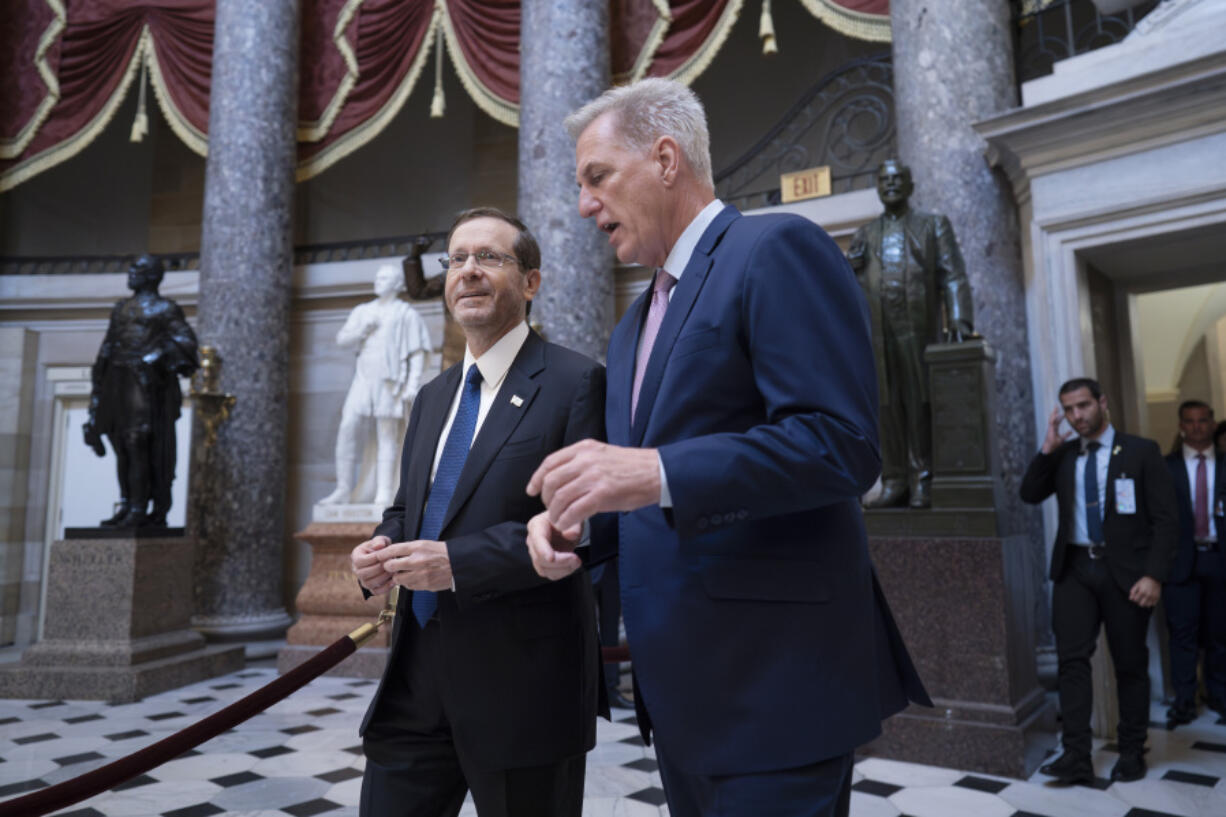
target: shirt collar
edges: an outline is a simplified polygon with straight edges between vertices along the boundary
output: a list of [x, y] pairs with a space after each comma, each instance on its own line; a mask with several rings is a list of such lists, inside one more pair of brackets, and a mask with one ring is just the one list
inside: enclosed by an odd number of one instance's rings
[[475, 362], [482, 376], [482, 382], [496, 389], [501, 383], [528, 336], [529, 330], [527, 322], [520, 322], [505, 334], [479, 358], [474, 358], [470, 350], [466, 345], [463, 363], [463, 372], [467, 372], [471, 365]]
[[1109, 422], [1097, 438], [1081, 438], [1081, 451], [1085, 453], [1087, 445], [1091, 442], [1098, 442], [1102, 449], [1111, 450], [1113, 446], [1115, 434], [1113, 427]]
[[1215, 452], [1212, 445], [1204, 451], [1199, 451], [1193, 448], [1186, 443], [1182, 443], [1182, 449], [1185, 460], [1196, 461], [1197, 457], [1202, 454], [1205, 456], [1207, 461], [1211, 461], [1215, 460]]
[[700, 238], [725, 205], [722, 201], [716, 198], [703, 208], [697, 216], [690, 222], [676, 242], [667, 257], [663, 267], [673, 278], [679, 280], [690, 260]]

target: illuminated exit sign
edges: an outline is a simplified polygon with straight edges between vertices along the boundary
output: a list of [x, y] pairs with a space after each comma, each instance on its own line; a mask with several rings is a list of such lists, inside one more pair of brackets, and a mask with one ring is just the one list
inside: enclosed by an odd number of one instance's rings
[[782, 174], [780, 178], [781, 192], [781, 199], [784, 203], [831, 195], [831, 174], [829, 166], [821, 166], [790, 173]]

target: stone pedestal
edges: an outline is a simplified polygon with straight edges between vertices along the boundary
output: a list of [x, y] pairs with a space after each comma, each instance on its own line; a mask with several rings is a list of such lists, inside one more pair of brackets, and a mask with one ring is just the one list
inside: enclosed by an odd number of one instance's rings
[[[278, 654], [277, 666], [280, 673], [285, 673], [307, 660], [319, 651], [363, 624], [374, 622], [382, 608], [384, 597], [376, 596], [364, 600], [351, 568], [350, 553], [357, 544], [371, 537], [376, 526], [373, 522], [315, 522], [296, 534], [295, 538], [307, 542], [311, 548], [311, 567], [306, 581], [296, 597], [296, 605], [301, 618], [286, 632], [287, 645]], [[386, 626], [374, 639], [325, 674], [379, 679], [386, 664], [391, 628]]]
[[204, 637], [189, 628], [192, 605], [191, 567], [195, 542], [187, 537], [127, 538], [63, 540], [52, 544], [48, 568], [44, 639], [26, 649], [19, 663], [0, 668], [0, 697], [42, 699], [99, 699], [122, 703], [241, 669], [244, 663], [242, 647], [206, 647]]
[[1030, 776], [1054, 742], [1055, 713], [1038, 682], [1035, 659], [1035, 620], [1044, 600], [1042, 582], [1037, 579], [1032, 545], [1026, 533], [1008, 534], [998, 512], [1005, 500], [1000, 480], [995, 427], [994, 351], [981, 339], [964, 343], [933, 345], [926, 350], [932, 398], [933, 448], [932, 508], [928, 510], [895, 509], [866, 512], [870, 549], [886, 596], [936, 709], [914, 706], [885, 723], [885, 734], [866, 751], [899, 759], [1022, 778]]

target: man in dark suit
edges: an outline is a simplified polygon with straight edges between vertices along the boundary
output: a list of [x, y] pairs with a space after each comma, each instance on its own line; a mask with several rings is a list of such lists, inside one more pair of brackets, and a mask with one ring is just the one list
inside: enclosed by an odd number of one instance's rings
[[[1169, 473], [1155, 442], [1116, 431], [1109, 422], [1106, 397], [1097, 381], [1081, 377], [1064, 383], [1059, 390], [1060, 406], [1052, 412], [1042, 448], [1029, 465], [1019, 490], [1023, 501], [1036, 505], [1055, 493], [1060, 515], [1049, 575], [1054, 584], [1052, 618], [1057, 650], [1059, 697], [1063, 725], [1063, 755], [1039, 770], [1070, 784], [1095, 780], [1090, 756], [1092, 695], [1090, 662], [1100, 630], [1104, 626], [1115, 669], [1119, 702], [1118, 744], [1121, 756], [1111, 771], [1112, 780], [1129, 781], [1145, 776], [1144, 747], [1148, 727], [1150, 690], [1146, 633], [1150, 616], [1161, 595], [1161, 583], [1167, 577], [1177, 532], [1175, 501]], [[1074, 431], [1061, 434], [1060, 425], [1065, 419]]]
[[1188, 400], [1179, 406], [1180, 447], [1165, 457], [1176, 491], [1179, 518], [1179, 533], [1175, 559], [1163, 591], [1170, 638], [1170, 668], [1176, 699], [1167, 714], [1170, 726], [1188, 723], [1196, 718], [1197, 660], [1201, 641], [1205, 646], [1204, 678], [1211, 708], [1226, 717], [1226, 567], [1221, 546], [1223, 524], [1223, 490], [1226, 486], [1226, 455], [1216, 452], [1213, 442], [1214, 420], [1212, 408], [1202, 401]]
[[612, 445], [580, 443], [548, 457], [528, 486], [550, 509], [529, 524], [529, 545], [542, 575], [562, 576], [579, 565], [566, 543], [592, 514], [617, 510], [624, 619], [632, 658], [640, 728], [654, 740], [671, 815], [847, 815], [854, 749], [880, 734], [881, 720], [913, 701], [928, 702], [875, 580], [858, 500], [880, 473], [876, 382], [865, 299], [837, 245], [816, 224], [796, 216], [745, 216], [714, 198], [705, 114], [693, 92], [673, 81], [646, 80], [607, 93], [571, 116], [567, 125], [576, 137], [580, 212], [608, 234], [620, 260], [657, 268], [653, 285], [629, 309], [609, 340], [606, 424]]
[[461, 213], [448, 237], [446, 304], [466, 333], [465, 359], [422, 388], [414, 403], [404, 443], [399, 491], [372, 538], [354, 549], [351, 563], [362, 586], [372, 594], [401, 589], [387, 668], [362, 724], [366, 762], [360, 809], [361, 815], [455, 816], [469, 789], [481, 817], [578, 817], [582, 808], [584, 753], [593, 746], [601, 674], [590, 583], [585, 572], [553, 585], [535, 574], [524, 545], [526, 521], [544, 507], [522, 488], [547, 453], [588, 437], [603, 438], [604, 371], [598, 363], [543, 340], [526, 326], [526, 305], [539, 289], [540, 251], [523, 224], [490, 207]]

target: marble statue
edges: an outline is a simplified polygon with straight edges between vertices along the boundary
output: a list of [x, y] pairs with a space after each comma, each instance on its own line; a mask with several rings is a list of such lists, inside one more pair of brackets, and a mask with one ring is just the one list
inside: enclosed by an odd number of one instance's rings
[[402, 424], [420, 385], [425, 359], [432, 346], [428, 330], [420, 314], [398, 296], [405, 290], [401, 271], [389, 263], [377, 269], [374, 285], [375, 299], [354, 307], [337, 336], [337, 344], [344, 348], [356, 347], [356, 365], [353, 379], [344, 403], [336, 444], [337, 487], [320, 504], [345, 504], [362, 500], [354, 497], [354, 477], [361, 455], [359, 433], [366, 419], [374, 420], [377, 447], [374, 503], [383, 506], [391, 505], [397, 485], [395, 469], [401, 441]]
[[914, 189], [910, 169], [894, 158], [885, 160], [877, 172], [877, 191], [886, 211], [855, 232], [847, 257], [865, 292], [870, 312], [880, 400], [880, 431], [883, 465], [881, 491], [865, 501], [866, 507], [890, 507], [906, 503], [915, 508], [929, 507], [932, 460], [931, 411], [928, 378], [923, 359], [925, 346], [940, 341], [960, 342], [973, 336], [973, 310], [966, 270], [948, 217], [912, 209], [908, 202]]
[[165, 526], [171, 502], [171, 485], [174, 477], [176, 453], [175, 422], [180, 415], [182, 397], [178, 377], [191, 375], [198, 367], [196, 337], [179, 305], [157, 293], [165, 270], [160, 260], [146, 254], [135, 261], [128, 271], [128, 286], [135, 294], [118, 302], [112, 310], [107, 331], [92, 369], [92, 386], [87, 421], [83, 427], [85, 441], [99, 457], [106, 455], [101, 436], [108, 437], [116, 456], [121, 499], [115, 514], [101, 525], [123, 527]]

